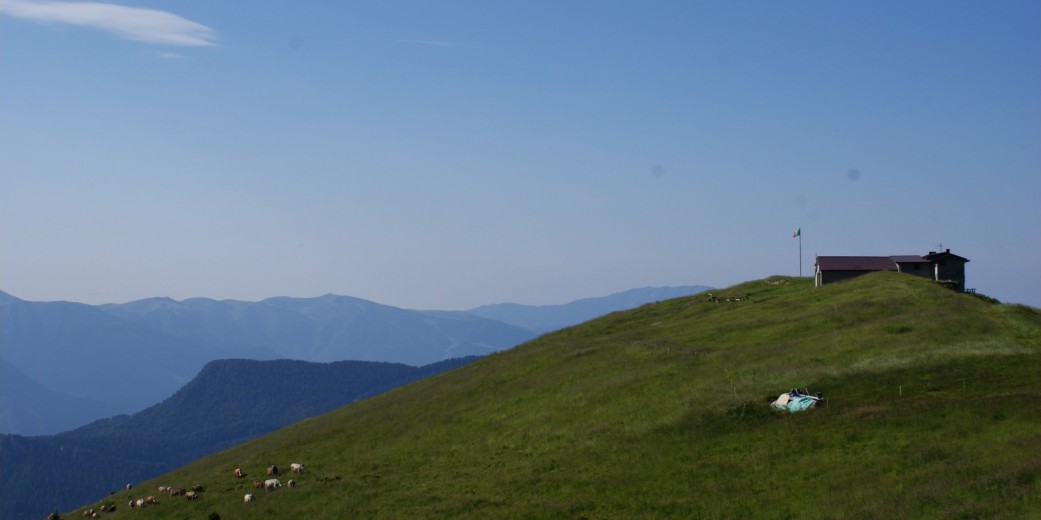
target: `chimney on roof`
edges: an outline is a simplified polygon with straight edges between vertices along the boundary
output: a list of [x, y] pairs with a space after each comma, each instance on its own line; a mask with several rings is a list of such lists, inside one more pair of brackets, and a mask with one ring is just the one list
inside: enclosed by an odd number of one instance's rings
[[946, 253], [950, 253], [950, 249], [948, 247], [946, 250]]

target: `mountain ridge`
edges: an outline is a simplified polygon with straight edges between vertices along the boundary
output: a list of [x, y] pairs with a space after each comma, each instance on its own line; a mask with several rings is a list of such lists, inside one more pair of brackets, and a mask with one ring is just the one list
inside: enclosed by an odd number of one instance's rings
[[[145, 298], [122, 304], [89, 305], [72, 302], [31, 302], [0, 294], [0, 342], [5, 346], [0, 357], [27, 377], [1, 382], [5, 396], [3, 413], [8, 417], [33, 417], [32, 421], [3, 421], [0, 426], [7, 433], [51, 434], [66, 430], [71, 424], [59, 410], [80, 405], [87, 421], [115, 413], [132, 413], [164, 399], [194, 377], [206, 362], [220, 358], [289, 359], [327, 362], [349, 360], [396, 362], [416, 366], [451, 358], [487, 354], [528, 341], [538, 334], [532, 329], [463, 311], [419, 311], [394, 307], [354, 297], [330, 294], [312, 298], [276, 296], [256, 302], [191, 298], [181, 301], [166, 297]], [[539, 330], [548, 319], [554, 327], [579, 322], [591, 315], [662, 298], [660, 290], [642, 289], [542, 309], [533, 327]], [[71, 397], [58, 406], [45, 404], [35, 387]], [[603, 304], [622, 297], [623, 303]], [[74, 402], [85, 397], [89, 403]]]
[[[1041, 358], [1041, 312], [951, 291], [919, 278], [898, 273], [875, 273], [815, 289], [812, 280], [777, 277], [752, 281], [699, 296], [679, 298], [611, 314], [558, 331], [459, 368], [334, 410], [191, 463], [140, 486], [202, 484], [207, 490], [198, 502], [171, 501], [133, 514], [146, 518], [169, 519], [207, 515], [322, 518], [363, 517], [479, 518], [573, 517], [620, 518], [945, 518], [958, 517], [1023, 518], [1041, 514], [1041, 435], [1037, 430], [1041, 384], [1036, 369]], [[249, 481], [236, 481], [228, 472], [237, 466], [255, 474], [271, 463], [306, 463], [296, 488], [257, 494], [255, 504], [243, 504], [243, 494], [253, 492]], [[793, 386], [825, 393], [824, 407], [792, 416], [772, 411], [769, 402]], [[133, 491], [117, 493], [118, 501], [135, 497]]]

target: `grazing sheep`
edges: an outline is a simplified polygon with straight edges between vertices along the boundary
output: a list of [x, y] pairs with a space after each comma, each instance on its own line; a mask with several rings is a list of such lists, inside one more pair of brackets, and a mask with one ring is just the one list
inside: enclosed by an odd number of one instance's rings
[[198, 492], [194, 491], [189, 491], [185, 493], [185, 496], [188, 501], [194, 501], [198, 500], [200, 496]]
[[234, 477], [237, 478], [242, 478], [246, 475], [245, 474], [241, 468], [236, 468], [233, 472]]
[[278, 466], [272, 465], [267, 468], [267, 475], [270, 476], [277, 476], [279, 472], [279, 471], [277, 467]]
[[244, 503], [249, 503], [254, 501], [254, 495], [252, 494], [245, 494], [244, 497]]
[[291, 479], [287, 482], [287, 486], [290, 487], [295, 487], [296, 485], [296, 484], [295, 480]]
[[264, 482], [265, 481], [257, 479], [259, 480], [254, 480], [253, 485], [254, 489], [260, 489], [264, 487]]
[[270, 490], [278, 488], [282, 486], [281, 482], [277, 479], [269, 479], [264, 481], [264, 485], [265, 489]]
[[291, 463], [290, 468], [291, 466], [291, 472], [300, 474], [301, 473], [302, 473], [304, 469], [304, 465], [300, 463]]

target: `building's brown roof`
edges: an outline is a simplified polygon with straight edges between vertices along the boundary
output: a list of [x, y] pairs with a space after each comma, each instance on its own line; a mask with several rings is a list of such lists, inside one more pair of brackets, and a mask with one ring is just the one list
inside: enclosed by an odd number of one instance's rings
[[889, 257], [895, 262], [900, 263], [931, 263], [930, 260], [918, 255], [898, 255]]
[[897, 265], [891, 257], [853, 256], [818, 256], [816, 263], [820, 270], [825, 271], [875, 271], [888, 270], [893, 271], [897, 270]]

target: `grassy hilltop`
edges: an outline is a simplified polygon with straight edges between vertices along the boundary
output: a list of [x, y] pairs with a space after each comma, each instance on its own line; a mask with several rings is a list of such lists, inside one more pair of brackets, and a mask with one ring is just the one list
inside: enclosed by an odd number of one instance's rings
[[[462, 368], [342, 408], [200, 460], [161, 477], [105, 498], [118, 506], [112, 518], [268, 518], [729, 518], [1037, 518], [1041, 511], [1041, 317], [1037, 310], [952, 292], [918, 277], [882, 272], [815, 289], [811, 280], [777, 277], [750, 282], [708, 294], [670, 300], [611, 315], [554, 333]], [[768, 402], [793, 386], [825, 392], [826, 407], [789, 416], [771, 411]], [[304, 462], [307, 471], [294, 477], [299, 486], [270, 492], [252, 490], [252, 481], [272, 462], [287, 470], [290, 462]], [[158, 485], [194, 486], [206, 488], [198, 502], [160, 495], [160, 504], [129, 511], [126, 500], [154, 493]], [[231, 476], [238, 466], [250, 475], [239, 481]], [[246, 492], [256, 493], [255, 503], [242, 503]], [[64, 516], [81, 519], [82, 509]]]

